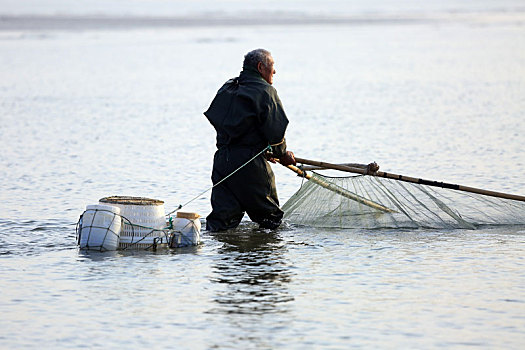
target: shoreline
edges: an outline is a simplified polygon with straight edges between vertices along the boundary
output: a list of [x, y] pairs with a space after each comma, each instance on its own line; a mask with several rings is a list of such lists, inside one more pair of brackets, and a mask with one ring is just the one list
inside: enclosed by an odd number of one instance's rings
[[315, 15], [296, 13], [267, 13], [259, 16], [253, 13], [232, 15], [214, 14], [202, 14], [190, 16], [120, 16], [98, 15], [0, 15], [0, 31], [25, 30], [87, 30], [110, 29], [154, 28], [249, 26], [292, 26], [319, 25], [328, 26], [351, 25], [355, 26], [372, 25], [400, 25], [462, 23], [482, 25], [493, 24], [525, 25], [525, 10], [516, 12], [464, 13], [410, 14], [392, 15], [388, 14], [350, 15], [333, 16], [325, 15]]

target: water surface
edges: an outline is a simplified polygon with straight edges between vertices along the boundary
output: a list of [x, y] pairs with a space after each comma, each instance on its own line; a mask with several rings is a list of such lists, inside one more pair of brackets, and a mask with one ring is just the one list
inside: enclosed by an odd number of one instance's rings
[[[265, 47], [272, 51], [276, 62], [275, 84], [291, 122], [287, 135], [289, 147], [299, 156], [335, 162], [379, 162], [381, 170], [519, 194], [525, 194], [524, 111], [525, 41], [522, 18], [510, 20], [500, 14], [516, 7], [512, 1], [492, 12], [460, 7], [470, 15], [464, 20], [374, 24], [187, 27], [81, 30], [0, 30], [0, 233], [0, 341], [4, 347], [21, 348], [227, 348], [246, 349], [299, 348], [522, 348], [525, 343], [524, 227], [516, 226], [486, 227], [476, 230], [328, 230], [287, 224], [276, 232], [261, 231], [246, 220], [238, 230], [217, 234], [204, 233], [202, 246], [172, 251], [91, 253], [76, 250], [74, 225], [85, 207], [109, 195], [145, 196], [164, 200], [168, 212], [209, 188], [215, 134], [202, 114], [222, 83], [240, 72], [242, 56], [252, 48]], [[280, 197], [284, 202], [298, 189], [301, 180], [285, 169], [274, 167]], [[204, 193], [186, 207], [205, 216], [210, 210], [208, 193]], [[440, 15], [454, 9], [454, 2], [425, 11]]]

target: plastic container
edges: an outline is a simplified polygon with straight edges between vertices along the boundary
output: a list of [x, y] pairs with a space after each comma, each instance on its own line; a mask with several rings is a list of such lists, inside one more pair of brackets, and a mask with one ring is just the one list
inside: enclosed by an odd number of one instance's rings
[[164, 209], [164, 202], [159, 200], [140, 197], [117, 196], [103, 198], [99, 200], [99, 204], [115, 206], [120, 209], [120, 214], [123, 218], [123, 226], [121, 230], [119, 247], [129, 249], [142, 249], [163, 244], [167, 244], [168, 239], [165, 231], [166, 225], [166, 221]]
[[174, 234], [171, 242], [170, 247], [174, 248], [179, 247], [197, 245], [200, 243], [200, 236], [201, 224], [198, 213], [191, 213], [177, 212], [177, 216], [173, 220], [173, 228]]
[[79, 233], [78, 242], [81, 249], [85, 249], [102, 251], [115, 250], [119, 247], [119, 242], [121, 227], [120, 209], [118, 207], [105, 205], [89, 205], [83, 214]]

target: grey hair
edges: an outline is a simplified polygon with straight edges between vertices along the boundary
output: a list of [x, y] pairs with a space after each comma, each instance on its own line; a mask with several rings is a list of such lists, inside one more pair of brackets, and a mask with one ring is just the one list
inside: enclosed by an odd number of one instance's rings
[[249, 52], [244, 56], [244, 60], [243, 67], [248, 67], [257, 68], [259, 62], [263, 63], [264, 67], [269, 67], [270, 63], [271, 53], [268, 51], [264, 49], [257, 49]]

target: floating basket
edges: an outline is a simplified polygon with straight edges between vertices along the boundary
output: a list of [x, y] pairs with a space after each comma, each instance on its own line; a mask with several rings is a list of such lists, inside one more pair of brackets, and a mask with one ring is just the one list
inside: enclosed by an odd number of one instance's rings
[[173, 220], [173, 234], [172, 239], [170, 243], [170, 247], [174, 248], [187, 246], [198, 245], [200, 242], [200, 237], [201, 223], [199, 219], [200, 215], [196, 213], [177, 212], [176, 216]]
[[142, 249], [163, 244], [167, 244], [167, 235], [165, 231], [166, 225], [166, 221], [164, 211], [164, 202], [159, 200], [140, 197], [118, 196], [112, 196], [100, 199], [98, 203], [113, 206], [120, 208], [120, 214], [123, 218], [123, 225], [120, 234], [120, 239], [119, 248], [124, 249]]
[[88, 205], [80, 220], [77, 242], [81, 249], [85, 249], [102, 251], [115, 250], [119, 247], [119, 236], [121, 228], [121, 223], [120, 210], [118, 207], [105, 205]]

